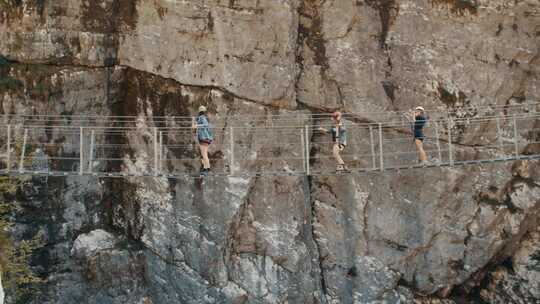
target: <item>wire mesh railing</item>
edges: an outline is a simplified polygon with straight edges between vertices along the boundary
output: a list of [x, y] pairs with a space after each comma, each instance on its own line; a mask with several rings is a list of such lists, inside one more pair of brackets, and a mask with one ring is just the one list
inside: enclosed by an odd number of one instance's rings
[[[198, 144], [194, 130], [189, 127], [162, 128], [144, 125], [124, 127], [82, 126], [36, 126], [21, 124], [0, 124], [0, 169], [3, 174], [95, 175], [100, 176], [198, 176], [201, 163]], [[223, 176], [268, 175], [309, 175], [332, 174], [336, 173], [332, 137], [328, 134], [318, 130], [329, 122], [319, 118], [305, 121], [303, 126], [230, 126], [213, 128], [214, 140], [210, 148], [210, 157], [213, 174]], [[427, 166], [449, 166], [464, 164], [538, 158], [540, 154], [540, 114], [522, 113], [509, 116], [499, 116], [470, 119], [450, 119], [430, 120], [424, 129], [423, 147], [428, 157]], [[367, 124], [356, 124], [345, 121], [349, 141], [341, 155], [351, 172], [381, 171], [426, 166], [418, 162], [418, 155], [409, 122], [386, 122]]]
[[[122, 116], [100, 115], [62, 115], [40, 114], [22, 114], [0, 114], [0, 124], [35, 126], [61, 126], [105, 128], [116, 127], [122, 128], [127, 127], [135, 127], [141, 125], [150, 125], [161, 128], [174, 128], [191, 127], [193, 116]], [[528, 100], [521, 103], [513, 104], [492, 104], [470, 105], [461, 107], [449, 108], [442, 106], [426, 109], [431, 121], [447, 119], [459, 120], [464, 119], [476, 119], [490, 117], [529, 114], [534, 115], [540, 113], [540, 102]], [[214, 126], [220, 128], [225, 126], [244, 127], [253, 127], [258, 125], [263, 127], [286, 126], [302, 126], [306, 120], [322, 120], [330, 118], [330, 113], [310, 113], [281, 110], [277, 113], [259, 114], [245, 114], [216, 115]], [[360, 111], [348, 113], [343, 113], [343, 118], [353, 121], [370, 121], [381, 122], [385, 124], [406, 122], [405, 114], [408, 110], [382, 109], [374, 111]]]

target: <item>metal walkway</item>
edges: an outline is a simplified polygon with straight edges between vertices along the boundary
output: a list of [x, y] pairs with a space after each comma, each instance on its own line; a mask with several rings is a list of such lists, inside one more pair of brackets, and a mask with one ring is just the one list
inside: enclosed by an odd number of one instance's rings
[[[331, 136], [318, 131], [319, 126], [329, 123], [323, 118], [312, 118], [294, 126], [273, 126], [253, 124], [246, 126], [226, 126], [218, 123], [214, 130], [215, 140], [210, 149], [213, 177], [288, 176], [356, 174], [420, 168], [449, 167], [540, 159], [540, 114], [531, 112], [510, 115], [476, 118], [430, 120], [425, 129], [427, 137], [423, 144], [431, 163], [425, 166], [417, 164], [417, 155], [410, 132], [410, 124], [398, 121], [364, 124], [346, 123], [349, 144], [341, 154], [350, 169], [351, 173], [336, 173], [331, 150], [332, 146]], [[139, 126], [126, 125], [121, 123], [77, 126], [68, 124], [42, 125], [14, 120], [7, 124], [0, 124], [0, 175], [62, 176], [79, 175], [106, 177], [158, 177], [175, 178], [198, 177], [200, 162], [198, 150], [193, 131], [189, 127], [157, 126], [150, 119]]]
[[[523, 160], [540, 160], [540, 154], [535, 155], [523, 156], [516, 158], [508, 158], [462, 161], [457, 161], [452, 165], [449, 163], [433, 163], [425, 165], [416, 164], [416, 165], [396, 167], [386, 167], [383, 172], [416, 169], [455, 167], [470, 165], [492, 164], [503, 162], [509, 162]], [[173, 174], [135, 174], [127, 172], [118, 172], [114, 173], [85, 173], [82, 175], [106, 178], [148, 177], [151, 178], [170, 178], [174, 179], [185, 178], [200, 178], [200, 174], [183, 174], [179, 173]], [[0, 170], [0, 176], [28, 176], [57, 177], [76, 176], [80, 175], [76, 172], [48, 171], [9, 171], [5, 170]], [[238, 175], [234, 175], [219, 173], [211, 173], [205, 178], [212, 177], [218, 177], [222, 178], [231, 177], [248, 178], [252, 177], [273, 176], [304, 176], [307, 174], [300, 172], [297, 173], [284, 171], [282, 172], [270, 172], [248, 173]], [[313, 173], [309, 176], [321, 176], [348, 175], [363, 174], [373, 172], [382, 172], [378, 169], [359, 169], [346, 172], [326, 171]]]

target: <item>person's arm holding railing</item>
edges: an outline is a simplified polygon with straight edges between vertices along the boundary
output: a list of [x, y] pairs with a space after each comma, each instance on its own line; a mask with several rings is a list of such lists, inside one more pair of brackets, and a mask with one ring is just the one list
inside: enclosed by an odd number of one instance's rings
[[316, 130], [324, 133], [328, 133], [329, 131], [328, 130], [324, 128], [319, 126]]

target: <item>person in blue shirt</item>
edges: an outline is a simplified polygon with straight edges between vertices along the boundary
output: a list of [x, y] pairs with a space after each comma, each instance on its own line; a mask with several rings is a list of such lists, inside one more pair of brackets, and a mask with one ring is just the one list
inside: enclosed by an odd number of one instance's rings
[[345, 148], [347, 144], [347, 130], [342, 120], [342, 116], [341, 112], [337, 111], [332, 113], [332, 117], [334, 125], [331, 128], [327, 129], [321, 127], [317, 130], [327, 133], [332, 133], [333, 155], [337, 163], [337, 172], [349, 171], [345, 164], [340, 154]]
[[210, 170], [210, 163], [208, 155], [208, 150], [213, 141], [213, 136], [209, 120], [207, 114], [207, 108], [201, 105], [199, 108], [199, 113], [192, 127], [196, 130], [197, 138], [202, 159], [202, 163], [201, 176], [207, 176]]
[[423, 129], [427, 121], [427, 119], [424, 108], [418, 105], [415, 110], [410, 113], [411, 117], [412, 123], [411, 127], [414, 138], [414, 142], [416, 146], [418, 153], [419, 160], [421, 164], [427, 164], [427, 155], [423, 147], [423, 142], [425, 138]]

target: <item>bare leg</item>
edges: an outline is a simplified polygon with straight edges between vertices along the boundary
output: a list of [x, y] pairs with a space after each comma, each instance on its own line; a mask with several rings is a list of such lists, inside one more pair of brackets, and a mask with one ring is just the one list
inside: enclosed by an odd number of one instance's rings
[[339, 165], [343, 165], [345, 164], [340, 154], [340, 153], [342, 149], [340, 149], [339, 144], [335, 143], [333, 147], [333, 155], [338, 164]]
[[199, 145], [202, 158], [203, 168], [208, 169], [210, 168], [210, 162], [208, 156], [208, 151], [209, 145], [207, 144], [201, 144]]
[[418, 151], [419, 158], [421, 162], [423, 162], [427, 160], [427, 157], [426, 153], [423, 148], [423, 143], [421, 140], [417, 139], [415, 139], [415, 144]]

